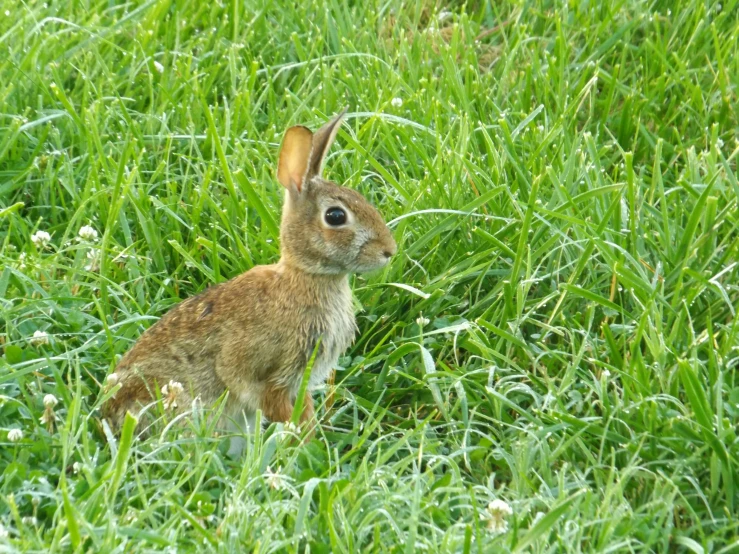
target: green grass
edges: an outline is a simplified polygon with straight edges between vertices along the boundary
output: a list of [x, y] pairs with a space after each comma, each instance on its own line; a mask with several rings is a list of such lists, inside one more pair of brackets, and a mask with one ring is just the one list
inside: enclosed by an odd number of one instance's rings
[[[122, 4], [100, 0], [0, 0], [0, 387], [0, 551], [7, 552], [493, 552], [739, 552], [739, 379], [739, 238], [738, 176], [739, 3], [694, 0], [589, 2], [517, 1], [443, 5], [430, 2], [302, 2], [159, 0]], [[281, 425], [252, 438], [243, 459], [228, 458], [225, 441], [196, 419], [183, 431], [164, 419], [149, 439], [107, 437], [98, 417], [106, 376], [140, 333], [179, 300], [277, 257], [281, 191], [272, 174], [282, 131], [293, 123], [317, 126], [346, 105], [350, 112], [327, 162], [328, 176], [363, 192], [392, 223], [400, 253], [382, 274], [353, 278], [361, 334], [337, 371], [336, 386], [316, 396], [322, 428], [312, 443], [298, 448]], [[507, 533], [488, 530], [487, 505], [498, 498], [512, 507]], [[53, 425], [40, 423], [46, 393], [58, 397]], [[76, 237], [84, 224], [99, 231], [94, 247]], [[39, 230], [52, 234], [49, 246], [36, 248], [30, 237]], [[36, 330], [48, 333], [48, 345], [31, 340]], [[10, 429], [23, 430], [20, 442], [7, 439]]]

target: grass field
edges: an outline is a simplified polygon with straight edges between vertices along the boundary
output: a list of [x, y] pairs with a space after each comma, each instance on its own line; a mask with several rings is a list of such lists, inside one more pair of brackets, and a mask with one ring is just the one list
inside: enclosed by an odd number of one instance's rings
[[[456, 3], [226, 0], [153, 0], [121, 4], [100, 0], [0, 0], [0, 443], [0, 552], [716, 552], [739, 552], [739, 323], [739, 188], [738, 175], [739, 3], [690, 0], [522, 1]], [[322, 428], [310, 445], [297, 447], [281, 424], [252, 437], [242, 459], [226, 456], [227, 442], [197, 418], [180, 431], [165, 410], [153, 436], [112, 438], [99, 421], [107, 374], [142, 331], [179, 300], [279, 256], [278, 228], [282, 191], [273, 174], [284, 128], [298, 122], [315, 128], [346, 105], [350, 113], [328, 158], [328, 177], [362, 191], [391, 222], [400, 253], [380, 274], [352, 278], [361, 333], [336, 372], [336, 384], [315, 396]]]

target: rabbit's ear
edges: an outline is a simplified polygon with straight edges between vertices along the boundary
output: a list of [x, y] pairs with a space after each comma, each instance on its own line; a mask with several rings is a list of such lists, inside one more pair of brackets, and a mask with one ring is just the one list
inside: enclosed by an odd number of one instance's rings
[[323, 161], [334, 140], [343, 119], [347, 111], [346, 107], [345, 109], [323, 127], [317, 131], [313, 137], [313, 146], [306, 178], [310, 179], [316, 176], [320, 176], [322, 172]]
[[313, 133], [307, 128], [303, 126], [293, 126], [286, 131], [279, 156], [277, 172], [278, 181], [289, 190], [295, 189], [300, 192], [307, 177], [313, 142]]

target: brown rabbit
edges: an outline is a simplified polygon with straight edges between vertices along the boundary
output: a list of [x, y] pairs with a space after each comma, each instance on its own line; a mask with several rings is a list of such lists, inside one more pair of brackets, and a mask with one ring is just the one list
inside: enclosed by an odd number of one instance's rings
[[[343, 112], [314, 134], [304, 126], [293, 126], [285, 132], [277, 169], [277, 178], [286, 190], [281, 226], [281, 259], [274, 265], [258, 266], [179, 304], [148, 329], [120, 362], [111, 381], [121, 383], [121, 388], [104, 406], [103, 415], [118, 429], [127, 410], [136, 413], [152, 400], [158, 386], [169, 403], [186, 409], [197, 396], [207, 406], [229, 391], [223, 418], [253, 427], [253, 417], [258, 408], [269, 421], [289, 421], [306, 366], [320, 338], [320, 344], [310, 378], [309, 391], [324, 383], [343, 351], [352, 343], [356, 330], [351, 291], [347, 276], [351, 272], [364, 272], [383, 267], [396, 252], [396, 243], [380, 214], [357, 192], [322, 179], [322, 163], [344, 116]], [[314, 408], [310, 392], [306, 393], [300, 423], [312, 423]]]

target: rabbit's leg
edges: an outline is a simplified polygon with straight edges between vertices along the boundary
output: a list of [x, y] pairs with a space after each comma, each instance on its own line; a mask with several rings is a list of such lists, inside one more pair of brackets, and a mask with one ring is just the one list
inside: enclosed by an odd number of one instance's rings
[[[276, 422], [286, 422], [291, 420], [294, 409], [294, 403], [291, 398], [292, 394], [288, 388], [277, 386], [270, 386], [265, 389], [261, 398], [261, 408], [265, 417], [271, 421]], [[304, 399], [302, 412], [299, 420], [302, 427], [311, 426], [309, 431], [312, 435], [313, 430], [314, 412], [314, 404], [312, 396], [306, 391]]]
[[244, 452], [246, 445], [246, 439], [243, 433], [253, 433], [256, 428], [256, 414], [253, 412], [248, 412], [244, 410], [240, 410], [233, 418], [230, 414], [221, 417], [220, 428], [229, 433], [233, 433], [230, 439], [229, 445], [228, 456], [233, 457], [239, 457]]
[[306, 391], [303, 404], [303, 410], [300, 417], [300, 427], [305, 430], [306, 433], [305, 442], [309, 441], [315, 434], [316, 427], [314, 403], [313, 398], [308, 390]]
[[265, 387], [261, 397], [260, 407], [265, 417], [272, 422], [286, 422], [291, 420], [294, 407], [290, 392], [287, 387], [281, 386], [273, 385]]
[[134, 417], [139, 418], [144, 414], [154, 401], [153, 387], [146, 380], [143, 375], [131, 372], [122, 379], [121, 387], [105, 404], [102, 409], [102, 415], [116, 432], [120, 432], [127, 411], [130, 412]]

